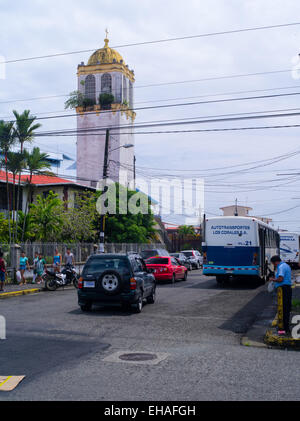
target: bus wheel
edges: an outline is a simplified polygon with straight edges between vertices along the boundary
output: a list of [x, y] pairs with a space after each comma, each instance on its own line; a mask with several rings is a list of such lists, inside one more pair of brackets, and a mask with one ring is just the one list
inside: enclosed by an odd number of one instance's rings
[[261, 277], [256, 278], [258, 279], [258, 283], [261, 285], [265, 285], [267, 282], [267, 278], [265, 275]]
[[220, 285], [224, 285], [228, 280], [226, 276], [222, 275], [217, 275], [216, 278], [217, 284]]

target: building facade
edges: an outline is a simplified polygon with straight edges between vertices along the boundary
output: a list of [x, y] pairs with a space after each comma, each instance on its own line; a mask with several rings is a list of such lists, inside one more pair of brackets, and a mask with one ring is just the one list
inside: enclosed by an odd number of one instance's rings
[[[106, 137], [106, 130], [110, 129], [107, 163], [108, 161], [108, 177], [114, 181], [127, 185], [134, 180], [134, 144], [133, 123], [136, 115], [133, 111], [134, 101], [134, 71], [129, 69], [120, 54], [109, 46], [109, 41], [106, 36], [104, 47], [94, 52], [86, 65], [82, 62], [78, 67], [78, 90], [85, 99], [88, 106], [76, 107], [77, 115], [77, 182], [92, 187], [96, 187], [98, 181], [103, 178], [103, 173]], [[108, 94], [113, 96], [113, 103], [104, 105], [100, 95]], [[128, 148], [124, 148], [124, 145], [133, 145]]]
[[269, 224], [273, 221], [272, 218], [256, 216], [251, 215], [248, 213], [254, 209], [252, 208], [247, 206], [233, 205], [229, 205], [231, 206], [226, 206], [219, 209], [223, 211], [223, 216], [238, 216], [254, 218], [258, 219], [267, 224]]

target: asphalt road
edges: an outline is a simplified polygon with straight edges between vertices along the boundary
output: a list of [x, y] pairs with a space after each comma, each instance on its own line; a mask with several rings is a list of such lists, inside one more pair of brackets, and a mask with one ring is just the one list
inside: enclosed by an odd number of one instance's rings
[[[26, 375], [25, 380], [11, 393], [0, 392], [0, 400], [106, 400], [110, 401], [159, 400], [300, 400], [300, 352], [261, 348], [240, 346], [241, 338], [270, 300], [265, 288], [244, 284], [222, 287], [217, 286], [214, 278], [202, 277], [200, 271], [192, 271], [186, 283], [182, 282], [173, 285], [162, 285], [158, 287], [157, 302], [153, 305], [145, 305], [141, 314], [125, 313], [118, 308], [98, 308], [89, 313], [83, 313], [78, 309], [76, 291], [72, 289], [2, 300], [0, 304], [0, 314], [7, 318], [7, 340], [0, 342], [0, 375]], [[118, 351], [131, 352], [166, 353], [168, 357], [156, 365], [138, 365], [126, 362], [109, 362], [103, 360]]]

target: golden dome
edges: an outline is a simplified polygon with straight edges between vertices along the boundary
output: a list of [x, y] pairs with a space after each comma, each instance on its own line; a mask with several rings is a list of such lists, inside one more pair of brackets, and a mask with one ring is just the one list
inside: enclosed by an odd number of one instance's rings
[[123, 59], [121, 55], [115, 50], [113, 49], [108, 46], [109, 41], [110, 40], [106, 37], [104, 41], [105, 43], [104, 47], [100, 49], [99, 49], [93, 53], [88, 62], [88, 65], [107, 64], [111, 64], [116, 62], [119, 63], [125, 64]]

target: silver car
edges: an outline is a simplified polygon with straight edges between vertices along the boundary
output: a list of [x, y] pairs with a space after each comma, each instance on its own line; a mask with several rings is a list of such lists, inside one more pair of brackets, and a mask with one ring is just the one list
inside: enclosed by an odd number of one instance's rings
[[185, 251], [181, 251], [190, 261], [192, 265], [195, 269], [200, 269], [203, 265], [203, 257], [198, 250], [183, 250]]

